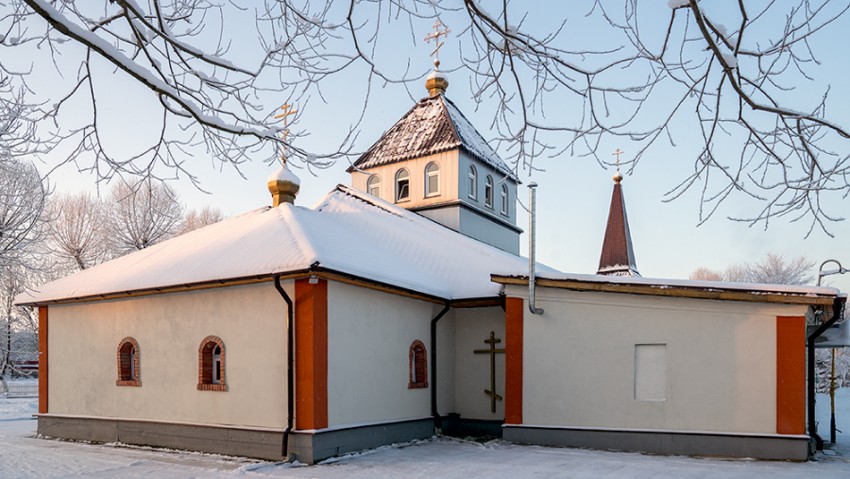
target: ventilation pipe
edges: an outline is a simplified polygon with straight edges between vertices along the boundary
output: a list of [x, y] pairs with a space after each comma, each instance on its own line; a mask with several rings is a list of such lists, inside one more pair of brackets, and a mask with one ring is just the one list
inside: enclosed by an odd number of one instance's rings
[[528, 185], [529, 191], [529, 277], [528, 281], [529, 293], [528, 306], [531, 313], [536, 315], [540, 315], [544, 312], [542, 308], [536, 308], [535, 278], [536, 274], [536, 215], [536, 187], [538, 186], [536, 182], [532, 182]]

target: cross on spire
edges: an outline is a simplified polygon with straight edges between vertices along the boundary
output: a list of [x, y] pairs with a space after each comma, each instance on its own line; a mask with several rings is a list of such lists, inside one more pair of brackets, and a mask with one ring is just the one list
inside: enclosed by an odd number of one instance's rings
[[620, 155], [624, 152], [617, 148], [613, 154], [612, 152], [612, 156], [616, 156], [616, 173], [613, 178], [615, 183], [619, 183], [623, 178], [620, 172]]
[[439, 39], [441, 36], [445, 38], [452, 31], [447, 27], [437, 18], [433, 26], [435, 32], [427, 34], [425, 38], [426, 43], [430, 43], [431, 39], [435, 41], [435, 47], [430, 56], [435, 56], [434, 62], [435, 68], [439, 67], [439, 50], [445, 43]]
[[281, 155], [280, 157], [282, 165], [286, 163], [285, 155], [286, 149], [286, 140], [289, 133], [288, 127], [288, 117], [297, 113], [299, 111], [292, 108], [291, 104], [286, 103], [280, 107], [281, 113], [274, 116], [274, 119], [283, 119], [282, 141], [283, 140]]

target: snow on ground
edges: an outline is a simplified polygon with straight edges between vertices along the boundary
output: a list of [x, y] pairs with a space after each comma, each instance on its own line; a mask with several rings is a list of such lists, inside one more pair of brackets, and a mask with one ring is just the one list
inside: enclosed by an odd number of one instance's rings
[[830, 400], [828, 395], [824, 394], [818, 394], [816, 401], [816, 419], [818, 427], [818, 433], [825, 442], [825, 455], [838, 455], [850, 462], [850, 388], [844, 388], [836, 390], [835, 404], [836, 406], [835, 416], [837, 433], [836, 442], [834, 445], [828, 443], [830, 436]]
[[[838, 435], [838, 446], [806, 463], [657, 456], [576, 449], [513, 445], [500, 441], [481, 443], [454, 439], [438, 438], [382, 448], [332, 459], [318, 466], [293, 465], [206, 454], [114, 445], [100, 445], [35, 438], [36, 421], [31, 417], [37, 407], [37, 400], [0, 398], [0, 478], [102, 478], [111, 477], [134, 478], [264, 478], [269, 477], [330, 479], [353, 478], [468, 478], [472, 477], [503, 478], [629, 478], [633, 477], [678, 478], [728, 477], [749, 479], [763, 477], [774, 479], [807, 477], [830, 478], [850, 478], [850, 388], [838, 392], [836, 419], [845, 432]], [[827, 396], [819, 396], [818, 415], [822, 435], [828, 438], [829, 402]]]

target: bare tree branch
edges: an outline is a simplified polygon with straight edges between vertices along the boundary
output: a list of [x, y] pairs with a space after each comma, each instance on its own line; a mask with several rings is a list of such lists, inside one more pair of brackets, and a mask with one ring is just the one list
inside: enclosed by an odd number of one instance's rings
[[[370, 103], [372, 86], [403, 85], [413, 98], [428, 70], [398, 60], [407, 40], [412, 53], [416, 40], [438, 16], [455, 31], [452, 79], [468, 78], [471, 97], [490, 113], [489, 136], [518, 174], [530, 174], [565, 156], [590, 157], [602, 166], [610, 163], [608, 148], [615, 144], [629, 147], [633, 169], [646, 157], [669, 157], [675, 146], [697, 140], [703, 146], [687, 155], [694, 169], [671, 183], [668, 201], [696, 189], [702, 202], [699, 222], [709, 219], [732, 197], [757, 205], [753, 214], [732, 218], [754, 224], [780, 217], [808, 223], [808, 232], [844, 219], [823, 200], [850, 195], [850, 127], [830, 101], [843, 78], [831, 78], [816, 55], [830, 34], [847, 26], [849, 4], [822, 0], [771, 1], [761, 4], [687, 1], [655, 2], [589, 0], [584, 6], [571, 2], [547, 7], [545, 15], [526, 2], [391, 0], [307, 3], [288, 0], [266, 0], [255, 9], [208, 0], [77, 2], [50, 0], [12, 0], [0, 7], [1, 59], [4, 50], [44, 47], [65, 80], [63, 94], [38, 105], [60, 140], [74, 146], [67, 160], [108, 180], [117, 174], [193, 176], [195, 158], [204, 157], [236, 167], [257, 159], [273, 161], [283, 144], [272, 117], [283, 96], [290, 102], [326, 101], [324, 93], [342, 78], [354, 78], [346, 84], [362, 84], [359, 107], [346, 106], [351, 121], [347, 132], [325, 151], [310, 152], [298, 146], [305, 130], [293, 132], [285, 148], [300, 166], [323, 169], [369, 145], [355, 144]], [[154, 135], [134, 153], [119, 157], [104, 145], [101, 94], [105, 86], [96, 73], [104, 64], [142, 87], [160, 108]], [[71, 126], [62, 111], [80, 100], [90, 106], [87, 119]], [[0, 71], [29, 93], [28, 70], [0, 66]], [[574, 32], [590, 28], [595, 35], [579, 37]]]

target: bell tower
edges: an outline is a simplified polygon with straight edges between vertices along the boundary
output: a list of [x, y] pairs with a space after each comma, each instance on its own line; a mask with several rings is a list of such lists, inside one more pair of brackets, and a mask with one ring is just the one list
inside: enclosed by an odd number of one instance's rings
[[456, 231], [511, 253], [519, 255], [519, 236], [522, 231], [516, 224], [516, 201], [518, 178], [471, 123], [445, 95], [449, 82], [439, 70], [440, 61], [437, 56], [443, 43], [439, 39], [450, 31], [437, 20], [435, 31], [426, 37], [426, 41], [436, 40], [434, 68], [425, 81], [429, 96], [420, 100], [347, 170], [352, 176], [352, 187], [415, 212]]

